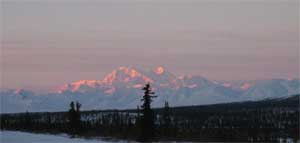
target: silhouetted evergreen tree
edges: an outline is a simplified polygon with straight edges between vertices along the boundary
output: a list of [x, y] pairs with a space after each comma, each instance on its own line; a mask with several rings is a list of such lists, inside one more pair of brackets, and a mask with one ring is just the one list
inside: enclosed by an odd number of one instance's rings
[[75, 119], [76, 125], [76, 129], [79, 131], [77, 132], [81, 131], [81, 122], [80, 118], [81, 120], [81, 115], [80, 111], [81, 105], [79, 102], [76, 102], [76, 119], [75, 117], [76, 121]]
[[76, 134], [74, 133], [79, 133], [80, 131], [81, 126], [80, 115], [80, 110], [81, 104], [77, 102], [76, 101], [76, 106], [73, 101], [70, 104], [70, 108], [68, 113], [69, 125], [69, 129], [71, 133]]
[[163, 135], [168, 137], [169, 135], [170, 137], [170, 131], [171, 133], [170, 129], [171, 121], [171, 115], [169, 105], [167, 101], [165, 101], [165, 104], [162, 117], [163, 122], [162, 120]]
[[151, 108], [152, 97], [153, 98], [157, 96], [152, 96], [155, 94], [152, 90], [149, 83], [145, 85], [145, 87], [141, 90], [144, 90], [144, 94], [143, 99], [140, 100], [144, 102], [143, 103], [141, 107], [142, 109], [141, 126], [141, 133], [140, 140], [143, 141], [148, 141], [153, 139], [155, 134], [155, 127], [154, 120], [155, 118], [153, 110]]
[[75, 105], [73, 101], [70, 103], [70, 108], [68, 113], [69, 127], [70, 130], [73, 134], [75, 132], [75, 128], [76, 122], [75, 123], [76, 115]]

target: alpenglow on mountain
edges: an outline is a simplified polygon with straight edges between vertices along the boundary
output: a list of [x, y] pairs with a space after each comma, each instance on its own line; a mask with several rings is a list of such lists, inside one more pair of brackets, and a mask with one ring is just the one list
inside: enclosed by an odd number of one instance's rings
[[146, 83], [150, 83], [153, 89], [158, 97], [154, 100], [153, 105], [157, 107], [163, 106], [165, 101], [169, 101], [171, 106], [197, 105], [249, 100], [255, 100], [267, 98], [283, 97], [299, 93], [300, 79], [275, 79], [254, 81], [238, 82], [229, 82], [211, 81], [201, 76], [193, 76], [189, 75], [181, 76], [176, 76], [162, 67], [158, 67], [152, 70], [146, 71], [131, 67], [120, 67], [110, 73], [102, 79], [96, 80], [82, 80], [65, 84], [59, 87], [53, 92], [46, 93], [37, 95], [33, 92], [22, 89], [12, 90], [4, 90], [0, 91], [1, 101], [1, 112], [14, 112], [37, 111], [62, 111], [67, 110], [71, 101], [80, 101], [84, 110], [101, 109], [121, 109], [136, 108], [141, 103], [140, 100], [143, 93], [141, 89]]

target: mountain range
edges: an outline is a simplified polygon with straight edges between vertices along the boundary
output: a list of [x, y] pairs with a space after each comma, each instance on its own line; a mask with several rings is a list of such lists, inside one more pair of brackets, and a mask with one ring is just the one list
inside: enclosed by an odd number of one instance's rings
[[250, 81], [231, 82], [219, 81], [212, 81], [200, 76], [194, 76], [190, 75], [178, 76], [172, 73], [160, 66], [152, 70], [147, 71], [131, 67], [121, 67], [109, 73], [103, 79], [97, 80], [82, 80], [65, 84], [48, 93], [38, 94], [28, 90], [20, 89], [0, 90], [1, 104], [1, 113], [14, 112], [23, 112], [28, 111], [32, 112], [47, 111], [63, 111], [68, 110], [69, 103], [72, 101], [77, 101], [81, 103], [84, 110], [113, 109], [119, 109], [136, 108], [141, 103], [140, 99], [143, 94], [142, 88], [146, 83], [150, 83], [157, 96], [153, 103], [154, 108], [163, 106], [165, 101], [169, 102], [171, 106], [201, 105], [249, 100], [257, 100], [267, 98], [272, 98], [283, 97], [300, 93], [299, 89], [300, 83], [300, 79], [274, 79]]

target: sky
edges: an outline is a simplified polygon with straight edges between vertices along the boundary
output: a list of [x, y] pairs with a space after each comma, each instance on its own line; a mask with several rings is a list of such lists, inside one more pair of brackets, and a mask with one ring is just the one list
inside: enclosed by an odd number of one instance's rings
[[188, 74], [201, 75], [213, 80], [250, 80], [299, 77], [299, 0], [293, 0], [59, 0], [1, 0], [1, 56], [0, 60], [1, 88], [22, 88], [34, 90], [47, 90], [69, 82], [84, 79], [102, 79], [106, 74], [120, 66], [131, 66], [148, 69], [158, 66], [163, 66], [176, 75]]

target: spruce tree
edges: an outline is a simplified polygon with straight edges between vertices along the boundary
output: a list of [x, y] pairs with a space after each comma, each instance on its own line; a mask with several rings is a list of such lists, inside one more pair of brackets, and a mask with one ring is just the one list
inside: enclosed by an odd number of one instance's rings
[[141, 141], [148, 141], [153, 139], [155, 134], [155, 126], [154, 121], [155, 117], [152, 109], [151, 108], [152, 97], [153, 98], [157, 96], [152, 96], [155, 94], [152, 90], [149, 83], [145, 85], [145, 87], [141, 90], [144, 90], [144, 94], [143, 99], [140, 100], [144, 102], [143, 103], [141, 107], [142, 109], [141, 126], [141, 135], [140, 137]]
[[81, 104], [77, 102], [76, 101], [76, 105], [73, 101], [70, 104], [70, 108], [68, 114], [69, 124], [69, 128], [72, 134], [79, 133], [81, 127], [80, 114], [80, 110]]
[[162, 117], [163, 119], [163, 126], [162, 124], [163, 128], [163, 134], [166, 136], [170, 136], [170, 128], [171, 118], [169, 105], [167, 101], [165, 101], [165, 104]]
[[81, 122], [80, 118], [81, 120], [81, 115], [80, 111], [81, 105], [79, 102], [76, 102], [76, 110], [75, 117], [76, 115], [75, 119], [76, 129], [78, 133], [81, 131]]
[[68, 113], [69, 127], [70, 132], [73, 133], [75, 132], [76, 120], [76, 111], [74, 102], [72, 101], [70, 104], [70, 108]]

